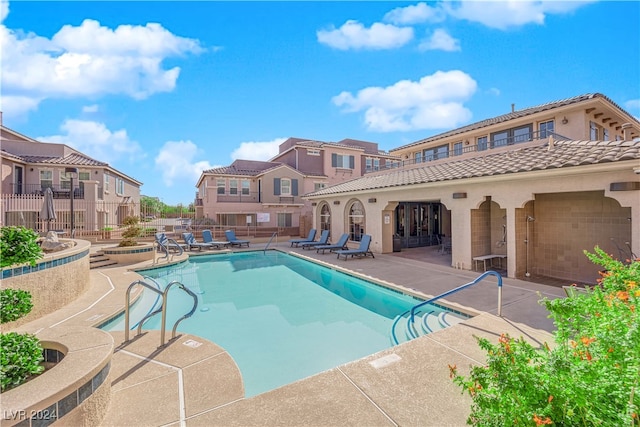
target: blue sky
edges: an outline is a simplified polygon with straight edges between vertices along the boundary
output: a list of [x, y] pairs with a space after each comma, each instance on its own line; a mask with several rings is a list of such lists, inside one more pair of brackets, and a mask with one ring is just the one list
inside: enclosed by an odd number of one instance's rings
[[277, 145], [290, 136], [331, 142], [347, 138], [376, 142], [384, 151], [463, 125], [509, 112], [513, 102], [517, 109], [587, 93], [601, 92], [635, 116], [640, 118], [640, 1], [386, 2], [268, 2], [126, 2], [61, 2], [1, 1], [0, 6], [1, 78], [1, 107], [5, 126], [43, 141], [65, 143], [143, 182], [142, 193], [172, 204], [193, 202], [197, 178], [203, 169], [230, 164], [236, 158], [267, 160], [277, 153]]

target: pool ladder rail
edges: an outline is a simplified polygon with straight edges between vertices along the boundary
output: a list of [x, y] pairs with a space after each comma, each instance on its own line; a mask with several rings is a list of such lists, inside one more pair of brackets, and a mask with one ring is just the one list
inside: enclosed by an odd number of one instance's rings
[[[166, 254], [162, 257], [158, 257], [154, 255], [153, 265], [157, 264], [159, 259], [167, 259], [167, 262], [171, 262], [173, 259], [173, 255], [170, 251], [169, 246], [160, 243], [156, 241], [153, 243], [154, 247], [154, 254], [157, 254], [157, 251], [162, 251]], [[167, 242], [177, 249], [178, 253], [176, 254], [179, 256], [183, 254], [184, 250], [180, 244], [172, 238], [168, 238]]]
[[[433, 322], [434, 311], [432, 310], [424, 314], [421, 321], [423, 334], [415, 327], [415, 319], [418, 315], [422, 307], [435, 301], [475, 285], [490, 276], [494, 276], [497, 278], [498, 292], [498, 302], [497, 315], [502, 317], [502, 276], [498, 273], [494, 271], [487, 271], [472, 281], [443, 293], [420, 303], [396, 317], [391, 329], [391, 337], [394, 345], [398, 345], [400, 341], [396, 332], [397, 328], [400, 324], [401, 320], [406, 320], [406, 324], [404, 330], [407, 340], [411, 340], [421, 335], [426, 334], [433, 332], [434, 329], [429, 322]], [[450, 325], [453, 321], [453, 316], [447, 317], [445, 313], [437, 316], [437, 321], [441, 329]]]
[[130, 295], [132, 290], [136, 285], [140, 285], [158, 294], [162, 301], [161, 306], [157, 309], [150, 312], [141, 319], [138, 323], [136, 336], [141, 334], [143, 324], [150, 318], [158, 313], [162, 313], [161, 326], [160, 332], [161, 338], [160, 348], [165, 345], [166, 314], [167, 306], [167, 300], [170, 289], [175, 286], [181, 289], [192, 297], [194, 301], [192, 309], [176, 321], [173, 326], [171, 340], [175, 339], [177, 327], [179, 323], [193, 315], [197, 308], [198, 304], [198, 299], [196, 294], [181, 283], [177, 281], [170, 282], [163, 291], [149, 284], [142, 280], [136, 280], [130, 284], [126, 291], [125, 302], [125, 342], [129, 341], [130, 321]]
[[[278, 234], [278, 232], [274, 232], [269, 240], [265, 246], [263, 252], [263, 254], [266, 254], [266, 251], [269, 246], [272, 242], [275, 236], [276, 238]], [[277, 241], [276, 242], [277, 244]]]

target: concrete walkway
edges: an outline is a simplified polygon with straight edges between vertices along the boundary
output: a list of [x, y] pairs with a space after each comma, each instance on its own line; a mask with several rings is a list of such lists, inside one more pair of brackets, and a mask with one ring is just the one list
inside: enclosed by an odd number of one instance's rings
[[[135, 425], [272, 426], [384, 426], [391, 425], [426, 426], [465, 425], [471, 401], [449, 378], [448, 364], [456, 364], [462, 373], [467, 373], [471, 365], [483, 363], [484, 358], [473, 336], [487, 337], [495, 342], [503, 331], [541, 345], [544, 341], [551, 342], [553, 326], [544, 308], [537, 303], [542, 297], [555, 298], [564, 296], [562, 289], [513, 279], [504, 279], [502, 318], [497, 317], [497, 287], [494, 278], [451, 296], [445, 301], [464, 310], [474, 311], [480, 314], [460, 324], [251, 398], [245, 398], [241, 374], [226, 350], [197, 336], [180, 335], [161, 348], [158, 331], [150, 331], [124, 344], [123, 332], [112, 332], [116, 346], [111, 369], [112, 398], [110, 409], [102, 425], [107, 426]], [[373, 259], [336, 260], [336, 256], [289, 248], [287, 243], [272, 246], [316, 259], [340, 269], [345, 268], [353, 272], [424, 297], [433, 296], [475, 279], [480, 274], [403, 257], [399, 254], [378, 255]], [[78, 324], [98, 324], [123, 307], [125, 288], [139, 277], [127, 265], [91, 270], [91, 289], [70, 306], [24, 327], [29, 330]], [[250, 249], [261, 249], [261, 243]]]

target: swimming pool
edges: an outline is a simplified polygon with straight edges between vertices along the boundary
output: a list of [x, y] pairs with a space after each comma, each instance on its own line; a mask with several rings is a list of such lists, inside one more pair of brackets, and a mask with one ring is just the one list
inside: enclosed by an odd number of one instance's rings
[[[180, 323], [179, 330], [205, 338], [224, 348], [235, 360], [242, 374], [246, 396], [250, 397], [393, 346], [390, 336], [393, 319], [421, 301], [415, 298], [293, 256], [276, 251], [261, 251], [197, 256], [177, 265], [139, 272], [157, 281], [163, 287], [173, 280], [181, 282], [198, 295], [198, 309], [194, 315]], [[193, 301], [190, 296], [176, 288], [170, 291], [167, 306], [167, 329], [171, 328], [175, 320], [191, 309]], [[161, 321], [158, 314], [144, 325], [144, 329], [158, 329]], [[106, 329], [114, 330], [122, 327], [121, 322], [107, 325]]]

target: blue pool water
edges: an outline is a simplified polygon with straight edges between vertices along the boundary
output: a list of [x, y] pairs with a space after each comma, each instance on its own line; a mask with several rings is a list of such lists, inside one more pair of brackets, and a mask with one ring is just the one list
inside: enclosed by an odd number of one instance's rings
[[[192, 257], [186, 263], [140, 272], [146, 276], [151, 277], [163, 287], [173, 280], [179, 281], [198, 294], [198, 308], [193, 316], [179, 324], [179, 331], [201, 336], [223, 347], [235, 360], [242, 374], [247, 397], [258, 394], [391, 347], [390, 332], [394, 318], [421, 301], [414, 298], [293, 256], [274, 251], [211, 255]], [[175, 321], [192, 307], [193, 299], [181, 290], [172, 287], [168, 299], [167, 329], [169, 334]], [[160, 315], [156, 315], [144, 325], [144, 329], [159, 329]], [[113, 323], [106, 328], [113, 329], [122, 328], [122, 324]]]

